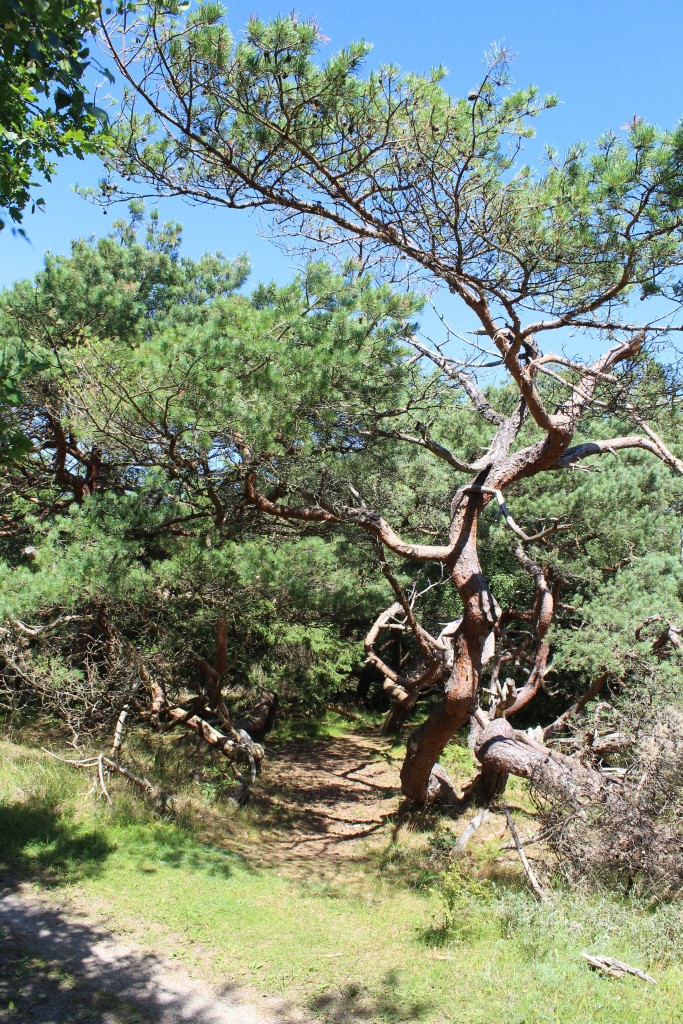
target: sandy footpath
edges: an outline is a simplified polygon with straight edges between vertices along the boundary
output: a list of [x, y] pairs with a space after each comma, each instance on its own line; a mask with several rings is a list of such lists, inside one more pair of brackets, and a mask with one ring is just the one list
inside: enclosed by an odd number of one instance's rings
[[278, 1000], [264, 997], [260, 1006], [243, 999], [237, 986], [212, 987], [187, 973], [184, 968], [115, 937], [91, 921], [58, 908], [23, 885], [9, 891], [0, 889], [0, 1022], [29, 1022], [33, 1024], [208, 1024], [305, 1024], [307, 1017]]

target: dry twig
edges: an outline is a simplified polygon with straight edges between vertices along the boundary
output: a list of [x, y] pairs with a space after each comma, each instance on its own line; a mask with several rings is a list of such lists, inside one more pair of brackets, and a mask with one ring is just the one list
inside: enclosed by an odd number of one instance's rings
[[593, 956], [584, 952], [581, 955], [589, 964], [593, 968], [614, 977], [620, 978], [626, 975], [632, 975], [652, 984], [656, 984], [656, 980], [641, 970], [617, 959], [605, 956]]
[[454, 847], [452, 853], [453, 857], [462, 853], [474, 833], [485, 820], [488, 816], [489, 812], [487, 808], [485, 808], [475, 816], [471, 820], [462, 833]]
[[503, 808], [522, 866], [526, 874], [533, 892], [540, 901], [546, 901], [547, 895], [540, 883], [532, 868], [524, 851], [514, 824], [506, 801], [503, 801]]

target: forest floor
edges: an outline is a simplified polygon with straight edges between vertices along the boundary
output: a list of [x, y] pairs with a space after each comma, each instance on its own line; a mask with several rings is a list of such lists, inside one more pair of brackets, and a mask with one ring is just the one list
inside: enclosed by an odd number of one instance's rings
[[[113, 808], [88, 796], [89, 778], [21, 743], [0, 743], [0, 955], [0, 1023], [55, 1024], [284, 1024], [322, 1020], [334, 1024], [605, 1024], [666, 1024], [683, 1022], [683, 976], [676, 908], [653, 911], [606, 897], [559, 894], [540, 908], [529, 894], [514, 851], [504, 849], [504, 818], [491, 814], [457, 864], [443, 872], [452, 845], [468, 819], [441, 821], [435, 814], [405, 815], [397, 792], [401, 749], [362, 726], [337, 726], [317, 738], [274, 737], [264, 778], [252, 806], [244, 812], [232, 809], [192, 748], [178, 743], [136, 767], [171, 783], [169, 764], [194, 779], [178, 797], [175, 820], [158, 819], [121, 781], [112, 780]], [[632, 961], [656, 974], [659, 985], [602, 978], [589, 971], [580, 955], [583, 949]], [[507, 796], [523, 833], [536, 827], [522, 787], [515, 783]], [[449, 768], [466, 776], [472, 767], [468, 748], [452, 747]]]
[[400, 783], [398, 769], [400, 763], [389, 742], [378, 738], [348, 735], [322, 737], [306, 745], [299, 742], [280, 743], [272, 749], [264, 787], [258, 795], [256, 808], [263, 830], [259, 845], [267, 848], [266, 860], [272, 865], [281, 856], [290, 872], [298, 862], [303, 862], [302, 870], [310, 871], [312, 861], [317, 861], [320, 870], [335, 870], [338, 859], [365, 858], [366, 845], [357, 842], [373, 837], [381, 842], [394, 824]]

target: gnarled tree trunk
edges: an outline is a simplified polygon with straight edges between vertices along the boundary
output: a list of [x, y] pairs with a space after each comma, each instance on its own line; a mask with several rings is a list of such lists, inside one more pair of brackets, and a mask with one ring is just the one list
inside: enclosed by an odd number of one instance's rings
[[476, 708], [486, 641], [493, 629], [497, 618], [496, 605], [481, 569], [476, 546], [478, 517], [482, 506], [481, 499], [471, 499], [454, 507], [451, 534], [454, 541], [451, 559], [451, 578], [463, 603], [463, 618], [453, 642], [453, 665], [445, 686], [444, 698], [422, 725], [413, 732], [408, 741], [406, 755], [401, 771], [402, 791], [408, 798], [420, 804], [442, 801], [451, 802], [455, 799], [455, 788], [437, 762], [449, 740], [466, 724]]

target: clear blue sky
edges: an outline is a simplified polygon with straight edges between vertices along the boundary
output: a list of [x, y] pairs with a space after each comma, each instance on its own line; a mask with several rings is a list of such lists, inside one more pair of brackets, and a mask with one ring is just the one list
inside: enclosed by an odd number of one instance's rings
[[[515, 78], [522, 85], [533, 81], [543, 91], [558, 93], [563, 104], [537, 121], [538, 138], [561, 148], [578, 139], [594, 140], [604, 129], [616, 129], [635, 114], [669, 128], [683, 116], [681, 41], [683, 37], [683, 0], [516, 0], [491, 0], [487, 3], [458, 0], [423, 0], [407, 3], [388, 0], [306, 0], [298, 9], [300, 16], [316, 15], [322, 33], [330, 38], [328, 52], [361, 37], [373, 43], [372, 63], [395, 62], [406, 70], [423, 71], [442, 63], [450, 70], [445, 85], [455, 95], [468, 92], [482, 74], [482, 54], [494, 41], [509, 46], [517, 55]], [[25, 218], [30, 244], [6, 230], [0, 236], [0, 287], [40, 270], [45, 250], [66, 254], [72, 237], [106, 234], [117, 212], [105, 214], [70, 191], [73, 184], [95, 184], [100, 174], [97, 161], [64, 160], [54, 181], [40, 192], [46, 198], [46, 212]], [[228, 211], [200, 209], [172, 199], [158, 204], [162, 218], [179, 220], [184, 226], [185, 252], [195, 256], [206, 250], [220, 249], [228, 256], [247, 250], [253, 259], [253, 280], [289, 275], [286, 259], [270, 242], [258, 235], [258, 217]], [[229, 24], [237, 34], [254, 11], [265, 19], [292, 8], [275, 0], [238, 0], [229, 7]]]

